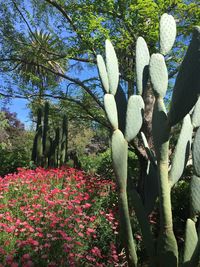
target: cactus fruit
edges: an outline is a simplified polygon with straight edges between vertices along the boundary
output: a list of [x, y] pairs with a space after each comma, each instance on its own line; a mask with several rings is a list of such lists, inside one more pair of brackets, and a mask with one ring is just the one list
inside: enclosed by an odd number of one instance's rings
[[151, 80], [153, 87], [153, 88], [156, 93], [157, 94], [163, 97], [165, 96], [167, 90], [168, 84], [168, 74], [167, 69], [163, 55], [162, 55], [158, 53], [156, 54], [152, 54], [151, 58], [150, 59], [150, 64], [149, 69]]
[[142, 94], [147, 84], [148, 78], [148, 69], [150, 57], [149, 52], [147, 45], [145, 41], [142, 37], [140, 37], [137, 39], [136, 46], [136, 76], [137, 90], [139, 95], [143, 95]]
[[160, 21], [160, 53], [164, 55], [166, 55], [171, 49], [175, 41], [176, 35], [176, 23], [173, 17], [174, 16], [169, 15], [165, 13], [165, 14], [162, 15]]

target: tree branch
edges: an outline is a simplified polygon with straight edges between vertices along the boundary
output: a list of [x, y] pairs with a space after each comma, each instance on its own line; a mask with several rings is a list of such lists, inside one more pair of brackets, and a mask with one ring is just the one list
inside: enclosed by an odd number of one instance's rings
[[[67, 9], [66, 7], [65, 9], [55, 1], [53, 0], [45, 0], [45, 1], [53, 6], [63, 15], [70, 25], [73, 30], [77, 35], [79, 39], [83, 42], [83, 35], [79, 33], [79, 31], [75, 24], [73, 23], [72, 18], [68, 15], [66, 11]], [[94, 49], [95, 48], [90, 47], [90, 48], [95, 58], [96, 58], [96, 53]], [[87, 45], [88, 45], [91, 46], [90, 45], [87, 41]]]
[[77, 100], [66, 96], [62, 96], [47, 94], [41, 94], [43, 95], [35, 94], [29, 94], [25, 96], [22, 96], [18, 94], [9, 94], [1, 93], [0, 91], [0, 96], [2, 96], [6, 98], [11, 98], [26, 99], [30, 99], [36, 97], [46, 97], [56, 99], [64, 100], [72, 102], [78, 105], [89, 115], [90, 119], [92, 119], [105, 127], [109, 129], [110, 127], [110, 125], [106, 123], [107, 122], [101, 120], [96, 116], [94, 116], [84, 104]]
[[40, 64], [36, 64], [35, 62], [29, 62], [26, 60], [18, 58], [12, 57], [10, 58], [0, 59], [0, 62], [7, 61], [12, 61], [16, 62], [16, 61], [32, 65], [35, 65], [44, 69], [58, 76], [68, 80], [74, 83], [79, 86], [87, 92], [95, 101], [104, 111], [104, 106], [98, 98], [91, 92], [90, 88], [85, 85], [84, 82], [83, 82], [78, 79], [73, 78], [68, 76], [63, 73], [52, 70], [52, 69]]

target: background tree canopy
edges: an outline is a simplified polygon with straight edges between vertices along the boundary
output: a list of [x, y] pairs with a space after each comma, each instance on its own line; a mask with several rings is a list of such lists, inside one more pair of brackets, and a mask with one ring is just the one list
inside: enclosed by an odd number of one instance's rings
[[[0, 63], [1, 75], [3, 82], [1, 86], [1, 94], [13, 97], [15, 96], [28, 98], [37, 97], [42, 87], [47, 87], [41, 93], [73, 101], [80, 106], [81, 110], [88, 118], [107, 125], [104, 117], [103, 106], [99, 98], [102, 94], [99, 88], [100, 84], [96, 74], [96, 55], [103, 52], [105, 38], [110, 38], [116, 49], [120, 65], [120, 75], [124, 90], [131, 95], [135, 88], [134, 84], [135, 78], [134, 72], [135, 58], [135, 44], [138, 36], [143, 36], [149, 47], [151, 53], [156, 51], [157, 47], [159, 17], [165, 12], [171, 13], [175, 17], [178, 27], [178, 38], [170, 56], [170, 78], [175, 76], [178, 64], [181, 60], [190, 37], [192, 27], [200, 21], [199, 1], [167, 0], [156, 1], [150, 0], [141, 1], [129, 0], [123, 1], [119, 0], [95, 1], [86, 0], [82, 1], [45, 0], [41, 1], [12, 0], [8, 4], [1, 0], [0, 19]], [[58, 76], [64, 79], [58, 81]], [[98, 107], [98, 112], [93, 111]]]

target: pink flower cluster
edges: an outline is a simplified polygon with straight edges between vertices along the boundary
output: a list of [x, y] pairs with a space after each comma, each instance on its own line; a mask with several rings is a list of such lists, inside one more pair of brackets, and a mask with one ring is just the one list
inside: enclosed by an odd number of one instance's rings
[[116, 219], [114, 205], [109, 204], [109, 193], [115, 191], [115, 186], [112, 181], [104, 180], [88, 176], [82, 172], [71, 168], [55, 169], [46, 169], [39, 168], [35, 170], [30, 170], [20, 169], [17, 174], [12, 174], [0, 179], [0, 267], [4, 266], [19, 267], [46, 266], [50, 267], [59, 266], [119, 266], [119, 258], [117, 253], [115, 244], [118, 228], [118, 224]]

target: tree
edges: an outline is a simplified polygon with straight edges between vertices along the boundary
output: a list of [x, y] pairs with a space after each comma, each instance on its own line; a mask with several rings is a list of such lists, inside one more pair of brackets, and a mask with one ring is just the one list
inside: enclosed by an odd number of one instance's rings
[[[1, 16], [2, 20], [7, 19], [6, 23], [1, 22], [2, 50], [1, 56], [2, 68], [8, 71], [11, 65], [14, 70], [14, 74], [18, 67], [15, 64], [17, 59], [18, 64], [22, 63], [22, 58], [18, 58], [14, 52], [23, 42], [25, 36], [25, 32], [18, 29], [24, 24], [29, 31], [38, 27], [48, 29], [55, 37], [59, 45], [56, 53], [64, 60], [68, 60], [69, 68], [73, 70], [74, 65], [79, 68], [90, 70], [91, 75], [84, 80], [74, 75], [70, 71], [63, 73], [51, 68], [42, 62], [29, 62], [26, 58], [27, 64], [33, 64], [65, 79], [68, 85], [72, 84], [73, 90], [67, 94], [62, 88], [53, 95], [64, 100], [72, 101], [80, 106], [89, 118], [105, 125], [109, 127], [105, 117], [99, 80], [93, 77], [95, 71], [96, 55], [101, 52], [102, 53], [105, 39], [109, 37], [115, 46], [120, 65], [120, 81], [126, 96], [136, 92], [135, 79], [135, 46], [137, 37], [140, 36], [144, 37], [149, 46], [150, 53], [157, 51], [157, 44], [159, 17], [165, 12], [173, 14], [177, 22], [179, 36], [172, 52], [169, 56], [171, 59], [168, 68], [170, 72], [169, 76], [172, 77], [177, 73], [177, 67], [185, 51], [185, 46], [190, 38], [191, 28], [199, 21], [200, 15], [200, 11], [198, 7], [198, 0], [185, 2], [181, 0], [163, 0], [155, 1], [151, 0], [139, 1], [134, 0], [118, 1], [107, 0], [105, 1], [78, 0], [72, 1], [56, 0], [31, 1], [31, 4], [27, 10], [25, 0], [17, 1], [12, 0], [8, 6], [2, 2], [2, 11]], [[154, 98], [150, 84], [148, 88], [143, 96], [145, 104], [144, 124], [142, 129], [145, 133], [151, 148], [153, 148], [151, 129], [152, 110], [154, 102]], [[141, 177], [143, 177], [147, 166], [147, 154], [137, 139], [132, 145], [139, 158], [141, 167]], [[142, 191], [143, 183], [141, 178], [141, 183], [139, 183], [140, 191]], [[30, 19], [33, 12], [35, 19]], [[93, 110], [97, 110], [101, 111], [95, 114]], [[14, 43], [10, 42], [11, 36]], [[54, 55], [51, 50], [49, 55]], [[34, 96], [30, 92], [29, 97]], [[53, 96], [50, 91], [48, 95]], [[77, 100], [77, 91], [79, 99]], [[85, 94], [81, 93], [83, 90]]]
[[25, 131], [24, 126], [17, 118], [16, 113], [12, 113], [8, 110], [3, 109], [0, 114], [2, 115], [3, 119], [4, 126], [0, 128], [0, 175], [3, 176], [3, 175], [17, 171], [17, 167], [25, 167], [29, 166], [31, 152], [33, 133], [28, 131]]

